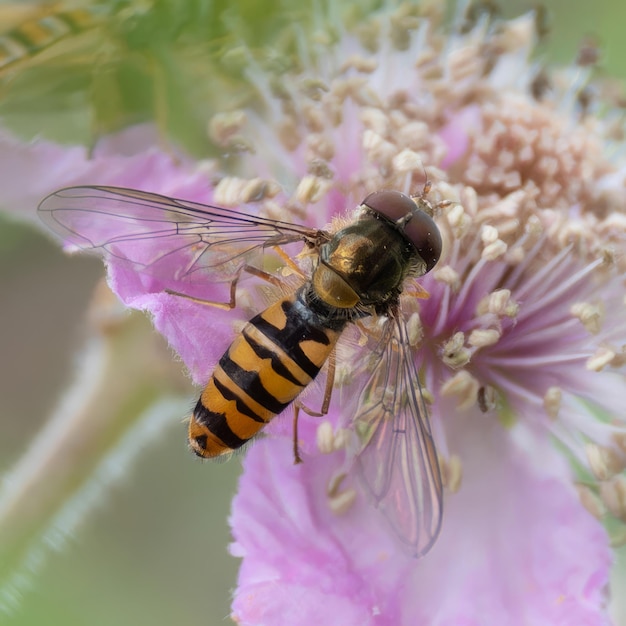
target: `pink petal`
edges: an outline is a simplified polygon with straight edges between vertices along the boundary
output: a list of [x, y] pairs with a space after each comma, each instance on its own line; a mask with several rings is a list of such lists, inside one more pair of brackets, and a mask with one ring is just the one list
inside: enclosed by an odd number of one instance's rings
[[[452, 415], [450, 430], [459, 440], [450, 444], [463, 456], [465, 483], [458, 494], [447, 497], [443, 531], [433, 550], [420, 561], [405, 555], [375, 510], [360, 497], [345, 515], [337, 516], [329, 510], [325, 494], [326, 482], [341, 465], [340, 455], [309, 457], [302, 466], [292, 466], [290, 443], [286, 438], [264, 439], [249, 450], [231, 520], [234, 537], [233, 553], [243, 558], [233, 610], [240, 624], [294, 624], [293, 615], [300, 615], [299, 623], [329, 623], [354, 624], [557, 624], [607, 624], [605, 591], [612, 559], [603, 527], [582, 508], [572, 487], [557, 476], [549, 477], [533, 471], [526, 454], [513, 444], [512, 435], [486, 418]], [[548, 448], [541, 453], [554, 456], [545, 462], [551, 469], [564, 467], [556, 452]]]

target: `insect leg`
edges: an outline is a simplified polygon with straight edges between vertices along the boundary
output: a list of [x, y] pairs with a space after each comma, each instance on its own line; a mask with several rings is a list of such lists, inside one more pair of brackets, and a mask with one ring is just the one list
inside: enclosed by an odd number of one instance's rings
[[415, 281], [414, 284], [409, 287], [404, 291], [403, 295], [408, 296], [419, 299], [428, 299], [430, 296], [429, 292], [421, 285]]
[[293, 443], [294, 465], [302, 463], [302, 459], [299, 452], [298, 437], [298, 421], [301, 404], [294, 403], [293, 431], [293, 432]]
[[284, 262], [286, 267], [289, 267], [295, 274], [299, 276], [303, 279], [306, 279], [307, 277], [302, 271], [300, 267], [293, 261], [293, 259], [278, 246], [274, 246], [273, 249]]
[[298, 421], [300, 410], [314, 417], [321, 417], [327, 414], [329, 409], [334, 383], [336, 367], [336, 354], [334, 348], [328, 359], [328, 368], [324, 396], [322, 405], [319, 411], [314, 411], [300, 402], [294, 402], [293, 438], [294, 465], [303, 462], [299, 452], [297, 428], [298, 430]]
[[218, 308], [225, 310], [231, 310], [236, 307], [236, 287], [242, 271], [244, 271], [277, 286], [281, 286], [283, 283], [279, 277], [254, 267], [246, 265], [230, 284], [230, 297], [229, 302], [225, 303], [212, 301], [196, 297], [166, 288], [165, 293], [175, 296], [184, 298], [197, 303]]

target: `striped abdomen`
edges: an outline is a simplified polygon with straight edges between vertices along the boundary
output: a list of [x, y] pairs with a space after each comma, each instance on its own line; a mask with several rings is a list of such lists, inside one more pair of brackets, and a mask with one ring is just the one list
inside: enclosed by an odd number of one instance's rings
[[189, 425], [189, 440], [192, 450], [201, 457], [212, 457], [227, 453], [243, 445], [296, 398], [315, 377], [329, 356], [341, 333], [336, 324], [329, 328], [328, 323], [304, 304], [297, 293], [274, 304], [248, 322], [219, 362], [197, 404]]

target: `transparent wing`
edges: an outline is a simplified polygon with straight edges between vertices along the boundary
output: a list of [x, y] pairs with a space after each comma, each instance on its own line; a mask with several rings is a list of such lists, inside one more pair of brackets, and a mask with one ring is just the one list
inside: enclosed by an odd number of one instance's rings
[[76, 249], [98, 253], [106, 259], [130, 264], [138, 271], [184, 283], [205, 283], [207, 278], [213, 281], [230, 281], [239, 274], [242, 266], [263, 249], [299, 241], [317, 245], [326, 237], [326, 232], [292, 224], [250, 215], [232, 210], [192, 202], [132, 189], [101, 186], [83, 186], [62, 189], [51, 194], [40, 203], [38, 210], [41, 219], [68, 244]]
[[425, 554], [433, 545], [440, 531], [442, 515], [442, 484], [436, 449], [431, 434], [426, 406], [423, 399], [417, 371], [410, 349], [404, 320], [398, 315], [391, 315], [385, 323], [380, 339], [371, 354], [371, 358], [365, 366], [369, 377], [358, 399], [358, 407], [353, 419], [353, 426], [358, 438], [358, 448], [355, 453], [354, 467], [374, 503], [382, 512], [399, 538], [418, 556]]

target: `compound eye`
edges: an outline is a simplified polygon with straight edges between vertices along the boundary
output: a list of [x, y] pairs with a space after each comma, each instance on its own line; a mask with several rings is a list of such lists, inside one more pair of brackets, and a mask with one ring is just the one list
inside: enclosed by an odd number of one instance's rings
[[430, 271], [437, 263], [441, 255], [442, 247], [442, 240], [440, 232], [432, 217], [420, 209], [410, 197], [397, 191], [385, 190], [372, 193], [366, 197], [362, 204], [379, 214], [394, 222], [398, 222], [410, 214], [412, 216], [403, 226], [403, 231], [405, 235], [414, 246], [426, 265], [426, 272]]

